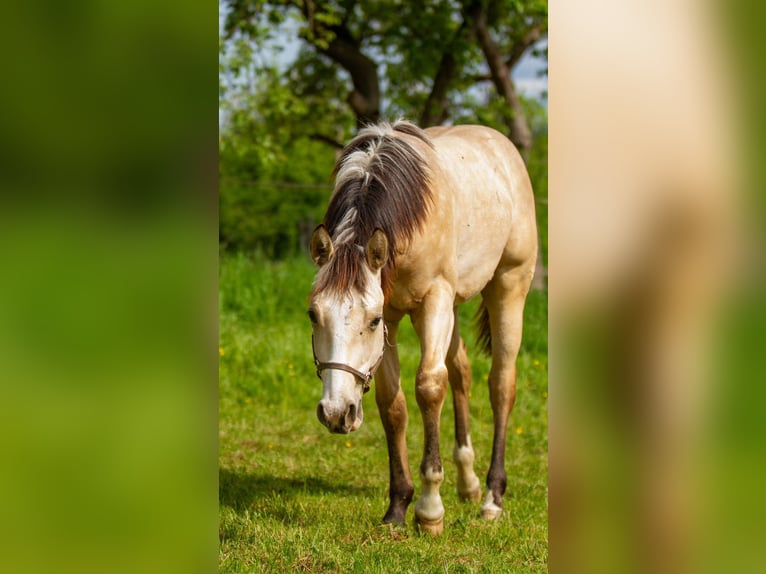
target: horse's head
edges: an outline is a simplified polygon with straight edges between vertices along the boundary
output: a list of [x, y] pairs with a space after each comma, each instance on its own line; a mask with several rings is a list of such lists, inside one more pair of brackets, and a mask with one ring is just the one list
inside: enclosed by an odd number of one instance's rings
[[[337, 250], [324, 226], [320, 226], [313, 234], [310, 245], [312, 258], [319, 267], [315, 289], [311, 296], [308, 314], [312, 324], [312, 342], [317, 373], [323, 382], [323, 395], [317, 409], [318, 420], [332, 432], [345, 434], [358, 429], [363, 421], [362, 398], [365, 391], [369, 390], [371, 377], [381, 362], [385, 344], [385, 325], [383, 319], [384, 294], [381, 285], [381, 270], [388, 260], [388, 241], [384, 232], [379, 229], [375, 231], [364, 249], [355, 245], [338, 246]], [[346, 263], [355, 257], [354, 273], [365, 275], [345, 282], [346, 288], [336, 290], [332, 285], [337, 278], [332, 275], [349, 272]], [[341, 248], [347, 252], [341, 256]], [[334, 260], [339, 257], [348, 261]]]

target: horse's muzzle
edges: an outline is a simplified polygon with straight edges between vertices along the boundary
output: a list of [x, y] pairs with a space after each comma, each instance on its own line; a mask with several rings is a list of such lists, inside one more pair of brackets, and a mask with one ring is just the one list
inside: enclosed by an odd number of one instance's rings
[[330, 404], [323, 400], [318, 404], [317, 411], [317, 419], [332, 433], [347, 434], [358, 429], [362, 423], [362, 417], [361, 402], [358, 404], [350, 403], [345, 410], [335, 408]]

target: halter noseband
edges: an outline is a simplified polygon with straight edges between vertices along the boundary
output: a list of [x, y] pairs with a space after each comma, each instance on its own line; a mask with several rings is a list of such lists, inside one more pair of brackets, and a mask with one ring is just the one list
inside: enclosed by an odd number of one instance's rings
[[349, 373], [355, 376], [363, 386], [363, 393], [367, 393], [371, 387], [371, 380], [382, 363], [387, 343], [387, 327], [384, 322], [383, 328], [384, 340], [383, 348], [378, 358], [370, 368], [368, 372], [364, 373], [350, 366], [343, 363], [331, 362], [322, 362], [318, 359], [315, 351], [314, 336], [312, 332], [312, 350], [314, 358], [314, 363], [317, 369], [316, 374], [321, 380], [321, 374], [323, 370], [330, 369], [341, 370]]

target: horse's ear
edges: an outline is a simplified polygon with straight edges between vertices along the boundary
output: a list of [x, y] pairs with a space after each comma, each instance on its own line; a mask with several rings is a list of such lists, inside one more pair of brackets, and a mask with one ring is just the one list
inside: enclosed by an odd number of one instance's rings
[[310, 252], [313, 262], [321, 267], [327, 263], [333, 255], [334, 249], [331, 238], [324, 225], [319, 225], [313, 232], [310, 242]]
[[366, 250], [366, 260], [373, 272], [379, 271], [386, 263], [388, 259], [388, 240], [384, 231], [378, 228], [374, 232], [367, 245]]

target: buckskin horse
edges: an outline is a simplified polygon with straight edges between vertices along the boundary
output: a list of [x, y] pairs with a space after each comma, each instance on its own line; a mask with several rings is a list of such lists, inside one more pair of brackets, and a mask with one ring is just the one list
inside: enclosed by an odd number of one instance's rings
[[403, 522], [414, 493], [406, 446], [407, 408], [400, 382], [400, 370], [396, 342], [399, 321], [408, 313], [420, 342], [421, 354], [414, 391], [424, 421], [425, 443], [420, 468], [422, 492], [414, 507], [416, 527], [433, 535], [443, 532], [444, 508], [439, 491], [444, 476], [440, 450], [440, 415], [449, 381], [453, 396], [455, 419], [454, 460], [457, 464], [457, 491], [463, 500], [481, 501], [481, 485], [473, 469], [474, 455], [469, 429], [470, 366], [458, 324], [457, 306], [480, 293], [479, 341], [493, 359], [488, 383], [494, 420], [494, 439], [481, 516], [493, 520], [501, 514], [506, 483], [505, 456], [507, 422], [516, 396], [516, 360], [521, 340], [523, 310], [535, 267], [537, 240], [534, 200], [531, 185], [522, 157], [506, 137], [491, 128], [466, 125], [423, 129], [402, 120], [365, 127], [344, 149], [335, 166], [336, 184], [322, 225], [316, 228], [310, 241], [310, 255], [318, 267], [309, 300], [314, 360], [324, 388], [316, 416], [333, 433], [356, 431], [363, 421], [362, 398], [375, 376], [375, 397], [387, 439], [390, 475], [389, 506], [382, 522]]

